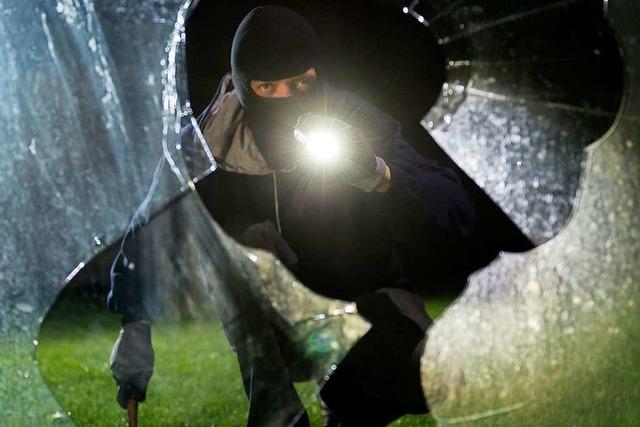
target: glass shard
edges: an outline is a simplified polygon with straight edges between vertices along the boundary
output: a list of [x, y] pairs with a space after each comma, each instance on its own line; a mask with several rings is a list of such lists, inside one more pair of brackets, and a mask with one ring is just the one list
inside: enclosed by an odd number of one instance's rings
[[438, 18], [429, 26], [443, 45], [448, 57], [449, 77], [435, 106], [421, 122], [442, 147], [487, 193], [535, 244], [541, 244], [556, 235], [567, 222], [574, 207], [583, 165], [583, 149], [604, 134], [611, 125], [619, 105], [622, 85], [622, 68], [615, 40], [599, 8], [586, 1], [489, 2], [474, 0], [447, 3], [435, 0], [417, 2], [425, 15]]
[[[47, 3], [0, 0], [0, 58], [5, 68], [0, 83], [0, 119], [4, 124], [0, 131], [6, 154], [0, 158], [0, 200], [4, 214], [0, 226], [3, 248], [0, 258], [0, 415], [3, 425], [71, 425], [76, 421], [96, 425], [81, 414], [83, 407], [71, 407], [81, 396], [99, 396], [95, 389], [82, 387], [99, 383], [110, 397], [94, 409], [99, 423], [120, 422], [123, 416], [115, 401], [115, 387], [108, 368], [109, 350], [119, 330], [118, 316], [107, 317], [102, 306], [73, 306], [66, 300], [55, 306], [65, 308], [65, 317], [51, 315], [50, 328], [38, 335], [43, 318], [66, 284], [84, 274], [93, 257], [114, 249], [128, 228], [157, 244], [138, 267], [150, 273], [141, 285], [152, 316], [164, 316], [157, 333], [170, 338], [171, 323], [196, 314], [214, 331], [223, 332], [237, 346], [246, 346], [245, 356], [250, 363], [273, 341], [257, 339], [253, 331], [271, 332], [256, 320], [264, 309], [278, 313], [294, 344], [309, 339], [321, 345], [308, 355], [315, 373], [326, 371], [368, 327], [346, 304], [322, 299], [301, 288], [271, 257], [246, 251], [221, 233], [192, 190], [193, 183], [216, 167], [203, 139], [192, 147], [182, 146], [178, 131], [193, 119], [187, 98], [183, 52], [185, 19], [192, 1], [182, 0], [124, 1], [61, 0]], [[222, 366], [232, 373], [235, 362], [229, 344], [224, 341]], [[299, 307], [295, 312], [285, 311], [277, 302], [289, 297], [298, 299]], [[41, 365], [49, 382], [50, 392], [40, 374]], [[323, 314], [328, 321], [307, 322]], [[183, 425], [191, 414], [178, 413]], [[318, 324], [330, 325], [317, 334]], [[94, 364], [80, 358], [90, 354]], [[240, 296], [251, 296], [249, 306]], [[235, 413], [235, 422], [247, 416]], [[140, 231], [135, 226], [151, 222]], [[269, 384], [256, 384], [256, 391]]]
[[618, 2], [609, 6], [609, 20], [620, 36], [627, 76], [623, 102], [613, 127], [602, 140], [589, 146], [575, 210], [567, 225], [556, 237], [530, 253], [504, 255], [488, 267], [472, 276], [463, 295], [432, 328], [422, 361], [423, 387], [436, 419], [442, 424], [509, 425], [633, 425], [640, 420], [637, 382], [640, 377], [640, 364], [637, 332], [640, 321], [640, 216], [637, 207], [640, 202], [640, 147], [638, 143], [640, 107], [638, 100], [640, 52], [636, 42], [638, 30], [633, 18], [640, 11], [636, 2]]

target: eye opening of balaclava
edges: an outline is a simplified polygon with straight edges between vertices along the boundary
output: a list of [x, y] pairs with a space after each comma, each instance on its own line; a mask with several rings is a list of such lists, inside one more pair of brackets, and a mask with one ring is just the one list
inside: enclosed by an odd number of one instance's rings
[[[252, 10], [243, 20], [236, 31], [233, 43], [231, 57], [232, 78], [237, 96], [246, 113], [247, 124], [253, 133], [256, 144], [267, 162], [275, 169], [285, 169], [291, 167], [295, 160], [297, 146], [293, 140], [293, 129], [300, 114], [319, 110], [323, 104], [323, 86], [320, 76], [320, 45], [317, 35], [304, 17], [287, 8], [275, 6], [263, 6]], [[287, 98], [266, 98], [256, 95], [250, 85], [251, 80], [275, 81], [300, 75], [314, 67], [319, 77], [309, 91], [295, 94]]]

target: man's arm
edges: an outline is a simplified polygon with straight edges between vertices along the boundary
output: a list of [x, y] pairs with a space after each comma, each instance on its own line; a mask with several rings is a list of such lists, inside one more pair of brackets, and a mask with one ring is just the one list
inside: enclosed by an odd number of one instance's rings
[[390, 172], [386, 192], [378, 195], [383, 199], [387, 216], [387, 222], [396, 250], [402, 261], [404, 272], [416, 288], [416, 292], [424, 292], [435, 282], [442, 280], [450, 281], [463, 279], [469, 248], [469, 237], [475, 222], [475, 212], [472, 200], [453, 171], [419, 155], [402, 137], [398, 125], [393, 137], [388, 139], [388, 149], [384, 151]]
[[141, 228], [134, 230], [129, 230], [123, 239], [120, 249], [111, 267], [110, 280], [111, 289], [107, 297], [107, 305], [111, 312], [122, 315], [122, 324], [137, 321], [151, 321], [151, 316], [145, 303], [145, 295], [149, 286], [145, 283], [151, 280], [153, 271], [147, 259], [149, 249], [154, 247], [145, 239], [146, 235]]
[[[368, 179], [375, 180], [374, 185], [355, 185], [367, 192], [383, 193], [388, 210], [390, 222], [400, 238], [412, 240], [421, 231], [428, 229], [437, 229], [450, 235], [466, 236], [472, 228], [475, 220], [473, 203], [454, 172], [450, 169], [440, 166], [437, 162], [421, 157], [403, 137], [400, 124], [387, 114], [353, 94], [347, 92], [335, 91], [333, 95], [337, 115], [347, 117], [350, 125], [354, 126], [363, 132], [365, 141], [370, 146], [378, 161], [375, 174]], [[409, 235], [400, 229], [414, 230]], [[381, 160], [384, 166], [380, 167]]]
[[385, 212], [388, 227], [397, 252], [401, 256], [406, 275], [415, 277], [417, 282], [423, 282], [424, 270], [429, 270], [429, 280], [435, 280], [439, 274], [447, 275], [459, 267], [466, 253], [466, 238], [470, 233], [475, 223], [475, 211], [470, 197], [453, 171], [419, 155], [403, 137], [399, 123], [388, 115], [354, 95], [346, 92], [340, 92], [334, 96], [339, 107], [337, 116], [349, 118], [349, 123], [365, 133], [365, 139], [380, 162], [384, 163], [384, 168], [376, 167], [376, 173], [369, 178], [375, 182], [368, 181], [363, 186], [355, 185], [364, 191], [370, 192], [372, 203]]
[[143, 242], [134, 238], [135, 233], [131, 231], [126, 234], [111, 270], [111, 288], [107, 300], [108, 307], [111, 311], [122, 315], [121, 328], [120, 333], [113, 347], [109, 362], [112, 373], [117, 385], [116, 400], [123, 409], [127, 409], [131, 401], [141, 402], [145, 400], [147, 387], [152, 375], [154, 367], [154, 352], [151, 340], [151, 316], [145, 308], [144, 299], [144, 290], [140, 267], [144, 264], [142, 251]]
[[402, 137], [400, 128], [398, 124], [392, 136], [388, 139], [383, 150], [389, 170], [388, 180], [384, 186], [390, 201], [391, 211], [390, 223], [400, 235], [406, 234], [398, 228], [411, 228], [413, 232], [420, 231], [429, 232], [435, 229], [451, 237], [462, 237], [470, 233], [475, 221], [475, 211], [470, 197], [453, 171], [419, 155]]

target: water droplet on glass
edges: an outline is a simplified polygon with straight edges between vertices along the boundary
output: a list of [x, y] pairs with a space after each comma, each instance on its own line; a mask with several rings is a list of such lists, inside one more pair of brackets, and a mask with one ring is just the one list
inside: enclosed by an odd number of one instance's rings
[[26, 313], [31, 313], [35, 310], [34, 309], [31, 305], [24, 303], [17, 303], [16, 305], [16, 309], [19, 311]]
[[104, 241], [104, 235], [100, 233], [99, 234], [95, 234], [92, 239], [91, 244], [93, 252], [95, 253], [99, 252], [99, 251], [103, 245]]
[[88, 44], [89, 47], [92, 52], [97, 52], [97, 44], [96, 39], [92, 37], [92, 38], [89, 39]]
[[344, 308], [344, 312], [348, 314], [351, 314], [356, 313], [357, 310], [356, 305], [357, 304], [351, 303], [349, 304], [347, 304]]
[[57, 411], [50, 415], [50, 417], [51, 419], [56, 420], [64, 418], [65, 416], [66, 415], [59, 411]]

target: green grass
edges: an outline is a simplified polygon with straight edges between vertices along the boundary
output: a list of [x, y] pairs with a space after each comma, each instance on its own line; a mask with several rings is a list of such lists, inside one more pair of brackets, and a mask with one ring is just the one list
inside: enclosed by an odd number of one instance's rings
[[[190, 322], [178, 324], [157, 324], [153, 331], [153, 339], [156, 356], [155, 372], [150, 385], [146, 403], [140, 406], [140, 417], [144, 424], [153, 426], [202, 425], [241, 426], [247, 410], [236, 360], [218, 326], [212, 322]], [[115, 385], [108, 366], [108, 358], [119, 329], [118, 316], [66, 304], [60, 304], [41, 330], [38, 359], [42, 375], [61, 404], [79, 425], [98, 426], [125, 425], [125, 413], [115, 404]]]
[[[219, 322], [202, 320], [182, 323], [156, 323], [153, 329], [153, 341], [156, 354], [156, 364], [146, 401], [140, 408], [140, 420], [142, 426], [244, 426], [248, 407], [241, 383], [239, 370], [235, 357], [223, 334]], [[77, 298], [68, 298], [59, 302], [50, 313], [41, 330], [37, 357], [42, 375], [61, 405], [79, 426], [109, 426], [126, 425], [125, 413], [115, 404], [115, 385], [108, 368], [108, 358], [119, 329], [119, 318], [103, 311], [100, 304]], [[321, 425], [321, 412], [312, 395], [316, 386], [312, 382], [296, 385], [306, 405], [313, 425]], [[434, 420], [428, 416], [406, 416], [392, 425], [406, 427], [432, 425]], [[428, 312], [433, 317], [438, 316], [451, 300], [447, 298], [438, 298], [427, 303]]]

